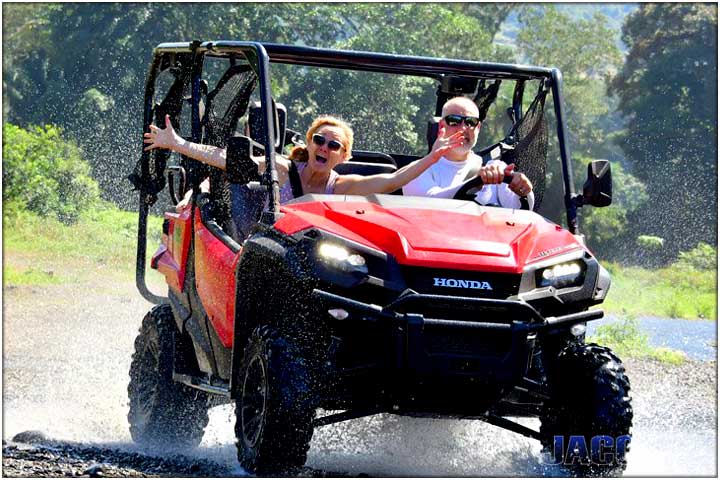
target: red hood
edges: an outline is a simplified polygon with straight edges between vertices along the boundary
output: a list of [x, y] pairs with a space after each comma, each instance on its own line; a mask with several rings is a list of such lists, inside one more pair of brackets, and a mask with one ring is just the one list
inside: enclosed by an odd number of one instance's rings
[[379, 195], [368, 197], [332, 196], [333, 201], [316, 201], [284, 205], [281, 210], [286, 214], [274, 227], [288, 235], [314, 227], [393, 255], [400, 264], [424, 267], [521, 273], [526, 264], [582, 247], [572, 234], [532, 212], [500, 208], [482, 207], [469, 202]]

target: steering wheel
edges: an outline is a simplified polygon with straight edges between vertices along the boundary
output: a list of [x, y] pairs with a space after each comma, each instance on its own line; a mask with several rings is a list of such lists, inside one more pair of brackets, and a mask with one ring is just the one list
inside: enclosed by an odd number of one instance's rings
[[[475, 200], [476, 193], [481, 189], [484, 183], [481, 177], [478, 175], [463, 183], [453, 197], [453, 199], [466, 200]], [[521, 205], [520, 209], [525, 210], [529, 210], [529, 203], [525, 194], [524, 196], [520, 196], [521, 200]], [[505, 175], [503, 179], [502, 183], [510, 184], [513, 178], [511, 175]]]

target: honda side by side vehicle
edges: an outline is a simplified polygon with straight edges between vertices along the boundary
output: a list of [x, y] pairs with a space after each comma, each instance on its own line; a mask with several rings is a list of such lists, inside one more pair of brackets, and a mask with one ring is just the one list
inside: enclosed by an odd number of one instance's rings
[[[128, 391], [130, 432], [135, 442], [196, 446], [202, 439], [209, 408], [226, 402], [235, 404], [237, 457], [244, 470], [261, 475], [292, 473], [304, 465], [315, 427], [381, 413], [418, 417], [478, 419], [539, 441], [551, 461], [577, 475], [619, 475], [625, 467], [633, 414], [627, 377], [621, 360], [606, 347], [585, 343], [586, 323], [604, 316], [595, 306], [604, 301], [611, 277], [585, 245], [578, 226], [578, 207], [589, 205], [601, 207], [611, 203], [610, 164], [600, 159], [591, 163], [581, 194], [575, 194], [562, 97], [562, 76], [558, 69], [239, 41], [163, 43], [155, 47], [144, 96], [144, 130], [152, 123], [163, 126], [166, 114], [185, 139], [228, 149], [226, 171], [165, 150], [144, 151], [129, 178], [140, 192], [136, 283], [141, 294], [156, 305], [144, 318], [133, 353]], [[467, 181], [451, 200], [389, 194], [364, 196], [308, 194], [280, 204], [276, 157], [304, 139], [310, 95], [282, 98], [294, 90], [286, 86], [295, 80], [311, 85], [317, 68], [326, 77], [346, 75], [326, 88], [357, 88], [357, 108], [376, 91], [366, 88], [368, 78], [414, 78], [431, 105], [418, 105], [418, 136], [433, 144], [443, 103], [460, 94], [475, 100], [484, 119], [490, 110], [501, 112], [507, 128], [477, 152], [485, 159], [502, 159], [530, 177], [536, 194], [533, 211], [476, 204], [474, 192], [482, 186], [477, 178]], [[422, 156], [423, 152], [396, 152], [389, 146], [354, 151], [351, 159], [335, 168], [341, 173], [369, 174], [391, 172]], [[151, 292], [146, 281], [147, 216], [166, 187], [173, 205], [164, 215], [161, 243], [149, 262], [167, 281], [167, 296]], [[566, 228], [540, 214], [553, 192], [566, 220]], [[538, 430], [514, 421], [521, 416], [539, 418]], [[250, 156], [264, 156], [267, 168], [261, 173]], [[174, 205], [192, 188], [189, 203], [176, 211]], [[556, 168], [555, 189], [548, 188], [551, 169]], [[199, 187], [209, 177], [209, 190]]]

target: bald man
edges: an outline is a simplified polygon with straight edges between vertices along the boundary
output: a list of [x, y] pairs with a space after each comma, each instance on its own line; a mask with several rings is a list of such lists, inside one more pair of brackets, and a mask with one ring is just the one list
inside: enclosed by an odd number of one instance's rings
[[[452, 198], [462, 185], [474, 171], [482, 178], [484, 185], [474, 199], [479, 203], [485, 205], [498, 205], [508, 208], [521, 208], [520, 196], [526, 196], [531, 210], [534, 204], [534, 196], [531, 182], [523, 173], [513, 172], [514, 165], [506, 165], [502, 160], [492, 160], [482, 167], [482, 158], [471, 150], [476, 144], [481, 126], [478, 107], [472, 100], [466, 97], [456, 97], [447, 101], [442, 108], [442, 118], [439, 123], [438, 138], [446, 138], [462, 130], [464, 139], [460, 145], [447, 152], [434, 164], [413, 180], [403, 187], [403, 194], [410, 196], [422, 196], [442, 198]], [[512, 175], [513, 179], [510, 184], [501, 183], [505, 175]]]

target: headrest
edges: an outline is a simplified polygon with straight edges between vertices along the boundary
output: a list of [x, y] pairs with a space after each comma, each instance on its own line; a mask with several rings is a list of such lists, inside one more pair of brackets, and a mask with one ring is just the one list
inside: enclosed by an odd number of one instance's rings
[[439, 122], [441, 119], [441, 117], [432, 117], [428, 122], [426, 134], [426, 138], [428, 143], [428, 152], [430, 152], [434, 143], [437, 138], [439, 126]]
[[372, 151], [360, 150], [352, 150], [351, 161], [356, 162], [375, 163], [393, 165], [391, 166], [397, 167], [397, 163], [393, 157], [385, 153]]
[[[259, 101], [251, 103], [248, 114], [249, 136], [256, 142], [262, 143], [263, 124], [262, 121], [261, 106]], [[276, 137], [276, 152], [282, 153], [285, 136], [287, 121], [287, 112], [286, 108], [283, 104], [273, 101], [273, 109], [277, 119], [278, 129]]]

